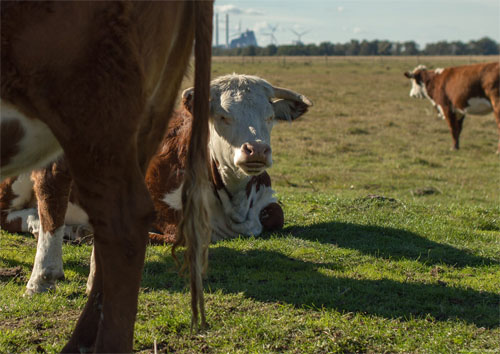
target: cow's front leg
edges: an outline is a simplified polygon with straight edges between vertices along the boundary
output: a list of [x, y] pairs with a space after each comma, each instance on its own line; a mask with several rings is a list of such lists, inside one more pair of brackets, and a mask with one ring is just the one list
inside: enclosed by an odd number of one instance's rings
[[64, 221], [72, 179], [63, 161], [59, 161], [52, 164], [46, 169], [35, 171], [31, 174], [34, 181], [34, 188], [38, 203], [39, 220], [37, 249], [32, 273], [27, 285], [26, 295], [43, 292], [55, 287], [56, 280], [64, 279], [63, 265], [62, 260], [62, 243], [65, 229]]
[[[75, 172], [75, 183], [80, 191], [86, 191], [79, 194], [81, 204], [87, 212], [94, 231], [95, 274], [87, 304], [78, 322], [70, 340], [62, 352], [72, 352], [86, 350], [94, 350], [98, 352], [130, 352], [132, 348], [134, 325], [137, 307], [138, 293], [140, 284], [149, 228], [154, 216], [154, 207], [144, 182], [144, 178], [136, 161], [130, 159], [117, 166], [108, 166], [108, 171], [113, 171], [114, 175], [103, 173], [98, 178], [96, 174], [86, 174], [84, 178], [79, 178]], [[89, 178], [89, 176], [96, 176], [96, 180]], [[121, 176], [121, 181], [113, 176]]]

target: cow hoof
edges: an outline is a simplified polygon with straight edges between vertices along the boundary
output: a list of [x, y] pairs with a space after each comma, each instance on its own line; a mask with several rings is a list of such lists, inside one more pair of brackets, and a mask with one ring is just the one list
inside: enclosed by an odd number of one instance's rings
[[43, 275], [38, 277], [34, 279], [30, 279], [26, 287], [26, 290], [23, 296], [31, 296], [38, 293], [42, 293], [50, 291], [55, 289], [56, 281], [65, 279], [64, 273], [60, 273], [58, 274], [53, 274]]

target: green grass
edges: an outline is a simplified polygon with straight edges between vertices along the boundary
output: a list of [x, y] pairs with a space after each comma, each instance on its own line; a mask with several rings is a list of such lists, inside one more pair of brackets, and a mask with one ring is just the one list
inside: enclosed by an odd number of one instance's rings
[[[316, 104], [307, 115], [292, 124], [279, 124], [273, 132], [273, 152], [275, 164], [270, 172], [277, 195], [285, 211], [285, 227], [282, 232], [221, 242], [211, 246], [205, 287], [209, 330], [191, 335], [188, 288], [185, 280], [179, 277], [168, 247], [148, 247], [137, 318], [134, 349], [139, 352], [152, 352], [155, 340], [159, 352], [202, 353], [330, 353], [339, 352], [498, 353], [500, 333], [500, 160], [494, 153], [498, 139], [493, 115], [467, 118], [462, 136], [460, 152], [450, 151], [451, 137], [445, 122], [436, 119], [429, 103], [408, 98], [409, 83], [401, 74], [417, 65], [415, 58], [395, 59], [380, 58], [314, 59], [306, 58], [265, 60], [260, 58], [218, 59], [213, 66], [214, 76], [234, 72], [260, 75], [273, 84], [288, 87], [308, 96]], [[91, 248], [87, 246], [64, 245], [65, 280], [60, 282], [54, 292], [28, 298], [22, 297], [32, 266], [36, 243], [30, 236], [1, 233], [0, 240], [0, 268], [21, 267], [20, 275], [13, 277], [0, 277], [0, 352], [57, 352], [65, 344], [86, 301], [85, 286]], [[456, 65], [484, 58], [420, 58], [430, 67]]]

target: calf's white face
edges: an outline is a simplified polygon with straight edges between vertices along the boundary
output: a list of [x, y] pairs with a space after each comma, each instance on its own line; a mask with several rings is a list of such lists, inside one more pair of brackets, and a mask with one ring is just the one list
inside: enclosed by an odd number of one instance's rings
[[[279, 120], [293, 120], [304, 114], [312, 103], [304, 96], [289, 90], [274, 87], [264, 80], [255, 76], [231, 74], [216, 79], [211, 82], [210, 129], [209, 147], [211, 156], [226, 173], [238, 176], [244, 175], [248, 176], [260, 174], [272, 165], [271, 132], [274, 124]], [[183, 101], [189, 110], [193, 93], [192, 88], [183, 92]]]

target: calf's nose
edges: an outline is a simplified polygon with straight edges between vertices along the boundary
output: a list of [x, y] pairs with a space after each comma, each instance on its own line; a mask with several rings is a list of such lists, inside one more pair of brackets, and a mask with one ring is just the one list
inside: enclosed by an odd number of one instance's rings
[[254, 142], [252, 143], [244, 143], [241, 148], [242, 154], [248, 159], [254, 160], [262, 159], [266, 159], [267, 157], [271, 152], [271, 147], [267, 144], [258, 142]]

